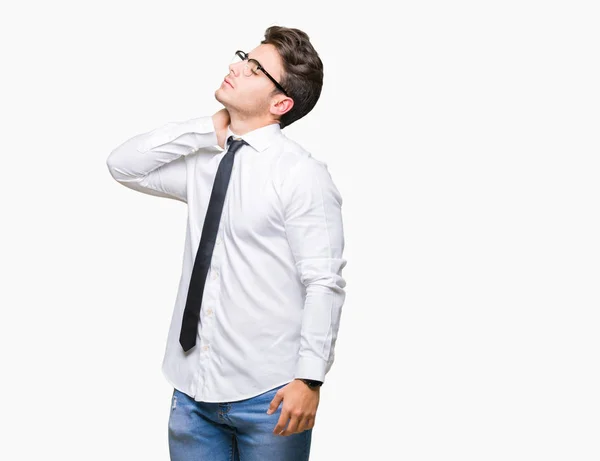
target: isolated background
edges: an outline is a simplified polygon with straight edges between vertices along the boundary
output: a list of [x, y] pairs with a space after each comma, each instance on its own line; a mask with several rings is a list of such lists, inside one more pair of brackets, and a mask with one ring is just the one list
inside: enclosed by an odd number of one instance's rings
[[597, 2], [570, 1], [268, 2], [171, 1], [15, 2], [1, 9], [2, 214], [0, 315], [2, 460], [168, 460], [167, 427], [172, 390], [159, 371], [181, 268], [186, 212], [183, 203], [136, 193], [113, 181], [105, 164], [111, 150], [126, 139], [169, 122], [215, 113], [221, 106], [214, 98], [234, 50], [257, 47], [267, 27], [275, 24], [305, 29], [325, 63], [323, 96], [313, 112], [284, 131], [327, 165], [343, 197], [347, 293], [333, 367], [326, 379], [314, 432], [311, 460], [493, 461], [497, 460], [600, 460], [599, 331], [600, 323], [599, 42]]

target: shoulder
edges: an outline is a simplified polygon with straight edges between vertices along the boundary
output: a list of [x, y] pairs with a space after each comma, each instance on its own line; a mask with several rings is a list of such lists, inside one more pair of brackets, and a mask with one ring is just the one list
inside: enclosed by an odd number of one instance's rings
[[331, 199], [341, 205], [342, 199], [340, 192], [336, 186], [330, 173], [327, 163], [317, 158], [310, 152], [295, 141], [286, 138], [281, 146], [278, 164], [281, 196], [285, 202], [301, 197], [324, 201]]
[[279, 152], [277, 166], [278, 172], [282, 182], [290, 181], [303, 175], [314, 173], [318, 174], [319, 170], [327, 171], [327, 164], [316, 157], [299, 143], [282, 134], [278, 148]]

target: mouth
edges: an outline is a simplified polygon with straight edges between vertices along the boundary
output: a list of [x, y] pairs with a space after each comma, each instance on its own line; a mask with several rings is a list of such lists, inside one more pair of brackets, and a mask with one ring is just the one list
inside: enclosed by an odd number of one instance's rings
[[232, 88], [233, 88], [233, 86], [229, 81], [229, 79], [228, 81], [226, 77], [224, 80], [224, 83]]

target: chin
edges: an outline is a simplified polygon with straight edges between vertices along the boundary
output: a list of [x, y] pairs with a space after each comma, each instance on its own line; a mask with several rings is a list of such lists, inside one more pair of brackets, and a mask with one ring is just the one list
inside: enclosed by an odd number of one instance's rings
[[224, 104], [224, 102], [220, 92], [220, 88], [216, 90], [214, 94], [216, 100]]

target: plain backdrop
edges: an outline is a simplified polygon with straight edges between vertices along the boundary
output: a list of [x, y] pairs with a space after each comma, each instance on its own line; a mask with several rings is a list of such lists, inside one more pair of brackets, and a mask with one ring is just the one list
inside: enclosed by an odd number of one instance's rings
[[327, 165], [343, 197], [347, 293], [333, 366], [322, 389], [311, 451], [312, 461], [346, 460], [467, 461], [600, 460], [600, 338], [599, 33], [597, 2], [572, 1], [255, 2], [123, 1], [31, 1], [0, 7], [2, 159], [0, 189], [2, 200], [0, 346], [1, 460], [168, 460], [167, 427], [172, 390], [160, 371], [182, 260], [186, 213], [185, 204], [132, 191], [112, 180], [105, 162], [111, 150], [128, 138], [170, 122], [212, 114], [222, 107], [214, 98], [235, 49], [254, 49], [270, 25], [297, 27], [307, 32], [324, 63], [323, 95], [312, 112], [283, 131]]

